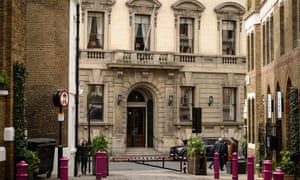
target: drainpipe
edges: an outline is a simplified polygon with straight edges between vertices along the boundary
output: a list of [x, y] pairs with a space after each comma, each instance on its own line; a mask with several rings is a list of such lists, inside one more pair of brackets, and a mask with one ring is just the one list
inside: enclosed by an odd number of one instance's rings
[[[79, 26], [80, 22], [79, 18], [79, 12], [80, 0], [76, 5], [76, 58], [75, 77], [76, 85], [75, 102], [75, 142], [76, 152], [77, 152], [78, 146], [78, 116], [79, 98], [79, 54]], [[75, 157], [74, 170], [74, 176], [77, 176], [78, 169], [77, 164], [77, 153], [76, 153]]]

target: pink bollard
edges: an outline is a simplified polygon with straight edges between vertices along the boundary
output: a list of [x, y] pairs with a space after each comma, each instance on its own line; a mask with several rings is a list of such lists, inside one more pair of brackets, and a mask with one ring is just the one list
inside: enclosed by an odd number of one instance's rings
[[67, 157], [64, 157], [60, 158], [60, 180], [68, 180], [68, 159]]
[[98, 151], [96, 154], [96, 180], [101, 179], [101, 177], [107, 177], [107, 156], [105, 151]]
[[276, 169], [273, 173], [273, 180], [284, 180], [284, 171], [281, 170], [283, 169]]
[[248, 170], [247, 179], [250, 180], [254, 180], [254, 156], [253, 155], [249, 155], [248, 158]]
[[19, 180], [27, 180], [28, 175], [27, 172], [28, 165], [25, 161], [21, 161], [15, 166], [17, 166], [17, 170], [16, 179]]
[[214, 157], [213, 162], [214, 160], [214, 166], [213, 164], [214, 168], [214, 177], [215, 179], [219, 179], [219, 163], [220, 159], [219, 154], [217, 151], [215, 154], [214, 152]]
[[264, 180], [272, 180], [272, 164], [271, 160], [265, 160], [264, 163]]
[[238, 157], [236, 152], [235, 151], [232, 155], [232, 180], [238, 180]]

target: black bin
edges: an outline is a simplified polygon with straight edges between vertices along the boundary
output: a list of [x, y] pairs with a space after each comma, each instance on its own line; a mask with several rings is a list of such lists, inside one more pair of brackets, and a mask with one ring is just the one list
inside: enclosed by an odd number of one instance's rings
[[54, 154], [55, 150], [56, 140], [55, 139], [47, 138], [30, 138], [32, 139], [28, 139], [28, 149], [32, 151], [36, 151], [40, 160], [39, 169], [39, 173], [36, 174], [46, 174], [47, 172], [47, 178], [51, 177], [51, 175], [53, 168]]

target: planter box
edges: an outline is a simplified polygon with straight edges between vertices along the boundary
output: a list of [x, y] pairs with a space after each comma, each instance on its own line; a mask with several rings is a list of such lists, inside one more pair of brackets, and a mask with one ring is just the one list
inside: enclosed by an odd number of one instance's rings
[[198, 155], [192, 157], [188, 157], [188, 172], [189, 174], [198, 175], [207, 175], [207, 163], [206, 156], [201, 156], [200, 154], [196, 154]]
[[284, 180], [294, 180], [295, 178], [295, 176], [293, 175], [285, 174], [284, 176]]

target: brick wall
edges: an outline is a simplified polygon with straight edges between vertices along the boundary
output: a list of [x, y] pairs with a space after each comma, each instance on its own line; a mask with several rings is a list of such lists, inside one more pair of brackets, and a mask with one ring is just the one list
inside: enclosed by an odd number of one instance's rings
[[[26, 110], [28, 125], [28, 134], [29, 138], [44, 137], [57, 139], [58, 143], [58, 133], [59, 125], [57, 121], [57, 114], [59, 109], [53, 105], [52, 96], [56, 89], [61, 88], [68, 89], [68, 40], [69, 32], [68, 28], [69, 8], [69, 1], [53, 0], [44, 0], [38, 1], [32, 0], [28, 0], [26, 5], [27, 5], [26, 25], [27, 31], [26, 36], [27, 50], [26, 63], [28, 75], [27, 76], [26, 93], [28, 106]], [[63, 143], [66, 144], [67, 138], [67, 120], [63, 124]], [[67, 112], [65, 109], [65, 121], [67, 118]]]
[[17, 1], [2, 0], [0, 3], [0, 66], [0, 70], [7, 72], [10, 80], [9, 95], [7, 96], [0, 96], [0, 107], [1, 111], [0, 120], [0, 146], [4, 146], [6, 150], [6, 161], [2, 162], [0, 166], [5, 165], [4, 168], [0, 168], [0, 180], [9, 179], [13, 179], [15, 173], [14, 150], [14, 146], [13, 142], [4, 142], [4, 128], [13, 126], [13, 65], [15, 61], [24, 62], [25, 60], [25, 5], [26, 0], [15, 0]]

